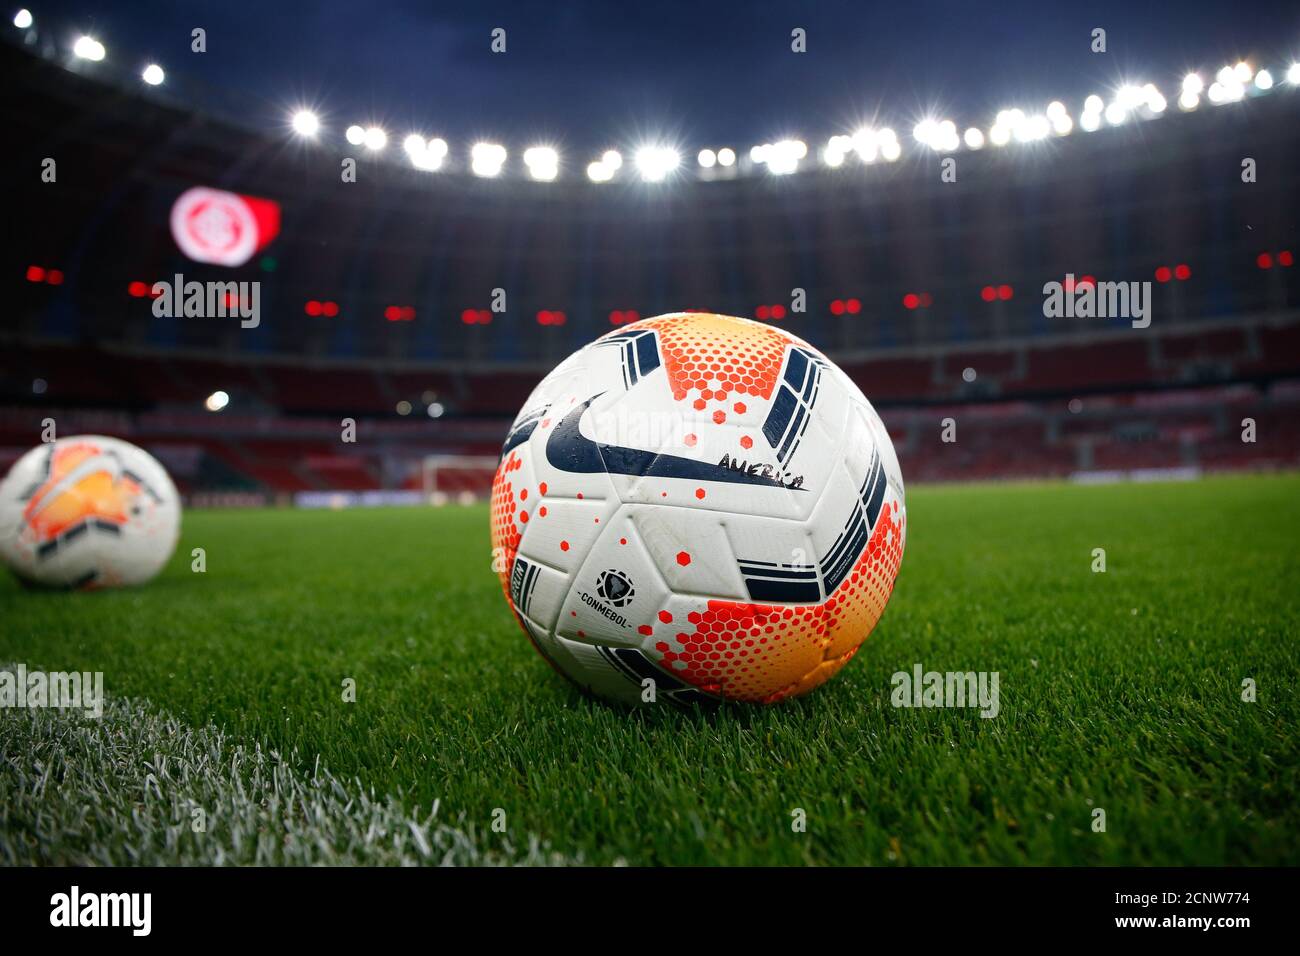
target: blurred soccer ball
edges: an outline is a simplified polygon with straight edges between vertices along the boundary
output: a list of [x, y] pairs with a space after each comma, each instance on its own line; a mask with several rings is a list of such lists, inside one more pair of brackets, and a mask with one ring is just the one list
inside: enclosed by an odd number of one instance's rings
[[162, 465], [145, 451], [123, 440], [84, 434], [41, 445], [21, 456], [0, 485], [0, 557], [25, 582], [47, 586], [96, 588], [140, 584], [154, 577], [172, 555], [179, 535], [180, 507], [177, 491]]
[[904, 485], [892, 443], [873, 407], [845, 374], [807, 343], [772, 326], [713, 314], [679, 313], [648, 319], [607, 335], [566, 359], [536, 388], [511, 428], [493, 484], [491, 523], [494, 554], [507, 599], [539, 652], [561, 673], [599, 696], [626, 703], [720, 699], [769, 702], [808, 692], [841, 669], [873, 629], [890, 595], [905, 545]]

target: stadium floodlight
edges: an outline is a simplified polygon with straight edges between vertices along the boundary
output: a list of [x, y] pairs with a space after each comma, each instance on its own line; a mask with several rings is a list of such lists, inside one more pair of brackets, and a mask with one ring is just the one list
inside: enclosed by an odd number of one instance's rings
[[558, 165], [559, 160], [558, 153], [554, 148], [543, 146], [527, 148], [523, 155], [524, 163], [529, 166], [538, 165], [542, 166], [549, 165]]
[[1051, 125], [1046, 116], [1036, 115], [1028, 118], [1015, 129], [1014, 134], [1017, 141], [1024, 143], [1039, 141], [1046, 138], [1051, 130]]
[[499, 144], [481, 142], [473, 145], [471, 149], [471, 170], [476, 176], [491, 178], [500, 174], [507, 156], [507, 150]]
[[960, 141], [955, 123], [948, 118], [939, 122], [937, 134], [938, 142], [936, 148], [942, 152], [951, 152], [959, 149]]
[[1048, 103], [1047, 114], [1049, 124], [1052, 124], [1052, 131], [1060, 137], [1064, 137], [1074, 130], [1074, 121], [1070, 117], [1070, 112], [1060, 100], [1053, 100]]
[[319, 131], [320, 127], [319, 119], [314, 112], [305, 109], [296, 111], [291, 118], [291, 127], [298, 135], [313, 139]]
[[623, 161], [620, 153], [613, 149], [604, 151], [600, 160], [590, 163], [587, 168], [587, 175], [594, 182], [609, 182], [621, 166]]
[[1099, 115], [1103, 113], [1105, 106], [1103, 98], [1096, 94], [1092, 94], [1087, 97], [1085, 101], [1084, 108], [1084, 113], [1094, 113]]
[[718, 151], [717, 158], [719, 165], [725, 167], [730, 167], [734, 165], [736, 160], [736, 155], [733, 149], [725, 147]]
[[1125, 111], [1133, 111], [1144, 105], [1147, 100], [1147, 92], [1143, 87], [1132, 84], [1124, 84], [1117, 92], [1114, 102], [1120, 104]]
[[206, 409], [211, 412], [219, 412], [229, 405], [230, 397], [226, 391], [218, 390], [210, 394], [205, 400], [204, 404]]
[[990, 133], [990, 138], [994, 145], [999, 146], [1005, 145], [1013, 138], [1019, 141], [1024, 141], [1027, 134], [1026, 125], [1026, 116], [1023, 110], [1018, 108], [999, 110], [996, 116], [994, 126]]
[[1286, 75], [1286, 81], [1293, 85], [1300, 85], [1300, 63], [1292, 63], [1288, 68]]
[[952, 120], [947, 119], [940, 121], [927, 118], [916, 124], [913, 130], [913, 136], [917, 141], [931, 149], [940, 152], [952, 151], [958, 148], [959, 142], [955, 124]]
[[28, 29], [33, 25], [34, 19], [30, 11], [24, 8], [17, 11], [13, 19], [14, 26], [19, 29]]
[[1197, 73], [1193, 72], [1186, 75], [1182, 82], [1182, 92], [1198, 96], [1204, 89], [1204, 83], [1201, 77]]
[[353, 145], [362, 145], [365, 140], [366, 131], [360, 125], [353, 125], [348, 127], [345, 133], [345, 137], [348, 142]]
[[106, 52], [105, 48], [101, 42], [89, 36], [83, 35], [76, 40], [73, 47], [73, 54], [80, 58], [96, 62], [101, 61], [105, 58]]
[[1014, 133], [1025, 122], [1025, 115], [1024, 111], [1018, 108], [998, 111], [995, 121], [995, 125], [1000, 125], [1005, 127]]
[[767, 145], [764, 160], [770, 173], [774, 175], [786, 175], [797, 171], [799, 162], [807, 153], [807, 144], [799, 140], [784, 140]]
[[1253, 74], [1248, 65], [1243, 62], [1233, 67], [1224, 66], [1216, 75], [1216, 82], [1211, 84], [1208, 95], [1212, 103], [1219, 104], [1239, 101], [1245, 96], [1245, 83], [1250, 81]]
[[878, 150], [878, 144], [875, 131], [869, 128], [862, 128], [855, 131], [850, 138], [853, 148], [858, 154], [860, 159], [865, 162], [872, 162], [876, 157]]
[[1207, 95], [1211, 102], [1217, 105], [1238, 101], [1243, 98], [1245, 91], [1244, 84], [1238, 79], [1238, 75], [1231, 67], [1223, 67], [1216, 76], [1216, 81], [1210, 85]]
[[541, 146], [527, 148], [522, 157], [532, 179], [540, 181], [551, 181], [557, 178], [559, 158], [556, 150], [550, 147]]
[[387, 141], [387, 136], [385, 132], [382, 128], [372, 126], [365, 130], [363, 142], [366, 148], [372, 151], [379, 151], [385, 148]]
[[1167, 102], [1163, 95], [1156, 93], [1148, 102], [1148, 107], [1152, 113], [1158, 115], [1164, 112], [1167, 107]]
[[1086, 111], [1079, 117], [1079, 124], [1082, 129], [1087, 132], [1093, 132], [1100, 128], [1101, 122], [1101, 114], [1093, 111]]
[[435, 171], [440, 169], [448, 152], [448, 146], [444, 139], [434, 137], [428, 141], [423, 151], [412, 157], [412, 163], [416, 168], [427, 171]]
[[661, 182], [680, 164], [680, 157], [676, 150], [669, 147], [648, 145], [640, 148], [635, 153], [634, 162], [643, 180], [649, 182]]
[[848, 153], [854, 149], [852, 137], [840, 134], [831, 137], [823, 151], [823, 161], [832, 168], [837, 168], [843, 164]]
[[446, 142], [440, 138], [435, 138], [426, 140], [420, 133], [411, 133], [404, 139], [403, 146], [415, 168], [428, 171], [435, 171], [441, 168], [443, 160], [447, 154], [448, 150]]
[[888, 131], [891, 133], [891, 137], [887, 139], [883, 139], [880, 145], [880, 154], [887, 162], [895, 162], [901, 155], [901, 146], [897, 139], [892, 136], [892, 131]]
[[697, 159], [699, 166], [703, 168], [713, 168], [717, 163], [717, 155], [714, 150], [706, 148], [701, 150], [698, 154]]
[[1113, 126], [1121, 125], [1127, 119], [1128, 111], [1121, 102], [1117, 100], [1109, 105], [1106, 109], [1104, 113], [1106, 121]]
[[985, 135], [978, 127], [971, 127], [966, 130], [963, 137], [965, 143], [968, 148], [974, 150], [982, 149], [985, 144]]
[[161, 85], [165, 79], [165, 73], [162, 67], [156, 64], [149, 64], [143, 70], [141, 76], [143, 81], [148, 85], [155, 86]]
[[934, 120], [927, 118], [915, 125], [913, 129], [913, 138], [923, 145], [930, 146], [937, 136], [938, 125]]
[[1195, 110], [1199, 105], [1199, 94], [1185, 89], [1180, 95], [1178, 103], [1181, 109], [1185, 111]]
[[1274, 86], [1274, 80], [1270, 71], [1266, 69], [1261, 69], [1256, 74], [1254, 78], [1254, 82], [1257, 89], [1261, 91], [1268, 91]]

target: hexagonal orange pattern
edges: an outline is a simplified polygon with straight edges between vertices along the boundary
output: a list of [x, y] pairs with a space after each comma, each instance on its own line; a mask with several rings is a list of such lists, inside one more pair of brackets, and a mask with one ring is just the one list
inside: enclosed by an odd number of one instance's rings
[[695, 407], [701, 410], [710, 402], [725, 403], [733, 393], [771, 399], [786, 347], [797, 340], [776, 329], [733, 317], [703, 313], [682, 313], [640, 321], [623, 330], [649, 328], [658, 332], [660, 351], [674, 398], [681, 402], [696, 394]]
[[504, 559], [499, 566], [503, 569], [498, 573], [508, 600], [511, 571], [521, 538], [521, 532], [516, 523], [518, 503], [512, 481], [509, 476], [523, 466], [517, 452], [513, 451], [501, 462], [494, 476], [491, 501], [491, 544], [494, 551], [498, 547], [503, 549]]
[[[891, 593], [902, 557], [905, 516], [896, 503], [883, 510], [871, 537], [848, 577], [824, 603], [813, 605], [772, 605], [709, 600], [705, 610], [689, 612], [688, 620], [695, 630], [678, 632], [673, 643], [661, 639], [655, 645], [665, 669], [705, 691], [728, 699], [770, 703], [808, 692], [835, 674], [854, 654], [880, 618]], [[674, 665], [684, 661], [684, 669]]]

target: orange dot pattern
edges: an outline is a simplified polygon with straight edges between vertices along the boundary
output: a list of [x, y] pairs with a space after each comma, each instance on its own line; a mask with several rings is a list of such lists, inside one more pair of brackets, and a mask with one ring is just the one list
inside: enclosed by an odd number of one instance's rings
[[[724, 419], [732, 395], [746, 395], [770, 399], [777, 382], [786, 347], [797, 341], [778, 329], [739, 318], [703, 313], [690, 313], [647, 319], [627, 327], [631, 329], [649, 328], [658, 332], [661, 355], [675, 401], [693, 400], [693, 408], [703, 411], [713, 402]], [[735, 406], [738, 413], [745, 407], [742, 403]]]
[[772, 703], [808, 692], [830, 678], [849, 661], [880, 619], [890, 595], [901, 561], [904, 546], [905, 514], [896, 502], [883, 510], [869, 541], [849, 575], [825, 602], [814, 605], [772, 605], [709, 600], [704, 610], [690, 612], [686, 617], [695, 630], [676, 633], [674, 644], [661, 639], [653, 646], [662, 664], [674, 674], [702, 690], [732, 700]]
[[501, 462], [494, 476], [491, 500], [491, 544], [494, 551], [498, 548], [503, 548], [504, 559], [499, 565], [499, 577], [508, 601], [511, 572], [521, 539], [521, 532], [516, 522], [518, 502], [511, 475], [522, 467], [522, 460], [514, 450]]

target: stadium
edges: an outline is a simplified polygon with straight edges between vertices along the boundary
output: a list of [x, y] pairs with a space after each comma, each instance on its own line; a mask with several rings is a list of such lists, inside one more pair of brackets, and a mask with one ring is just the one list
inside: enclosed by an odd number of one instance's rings
[[[142, 447], [166, 467], [185, 509], [177, 552], [155, 583], [137, 589], [53, 594], [0, 583], [5, 664], [104, 673], [108, 701], [99, 723], [70, 726], [60, 714], [4, 713], [0, 858], [6, 865], [522, 863], [668, 865], [1280, 865], [1299, 851], [1296, 655], [1300, 440], [1300, 185], [1300, 45], [1217, 63], [1212, 42], [1186, 75], [1132, 75], [1077, 101], [1029, 97], [991, 116], [919, 116], [886, 103], [859, 127], [822, 125], [766, 143], [624, 138], [563, 151], [544, 142], [455, 139], [298, 103], [229, 106], [154, 63], [145, 74], [107, 38], [45, 28], [38, 8], [5, 28], [0, 109], [9, 140], [8, 319], [0, 330], [0, 472], [56, 432], [113, 436]], [[771, 706], [627, 712], [585, 695], [545, 667], [504, 606], [489, 536], [489, 501], [511, 424], [550, 370], [598, 337], [663, 313], [714, 313], [751, 319], [807, 341], [841, 368], [880, 413], [908, 488], [908, 547], [886, 615], [845, 670], [814, 694]], [[917, 670], [1000, 674], [1001, 713], [891, 706], [891, 676]], [[186, 282], [218, 290], [214, 309], [183, 312]], [[231, 198], [248, 218], [230, 223], [211, 208]]]

